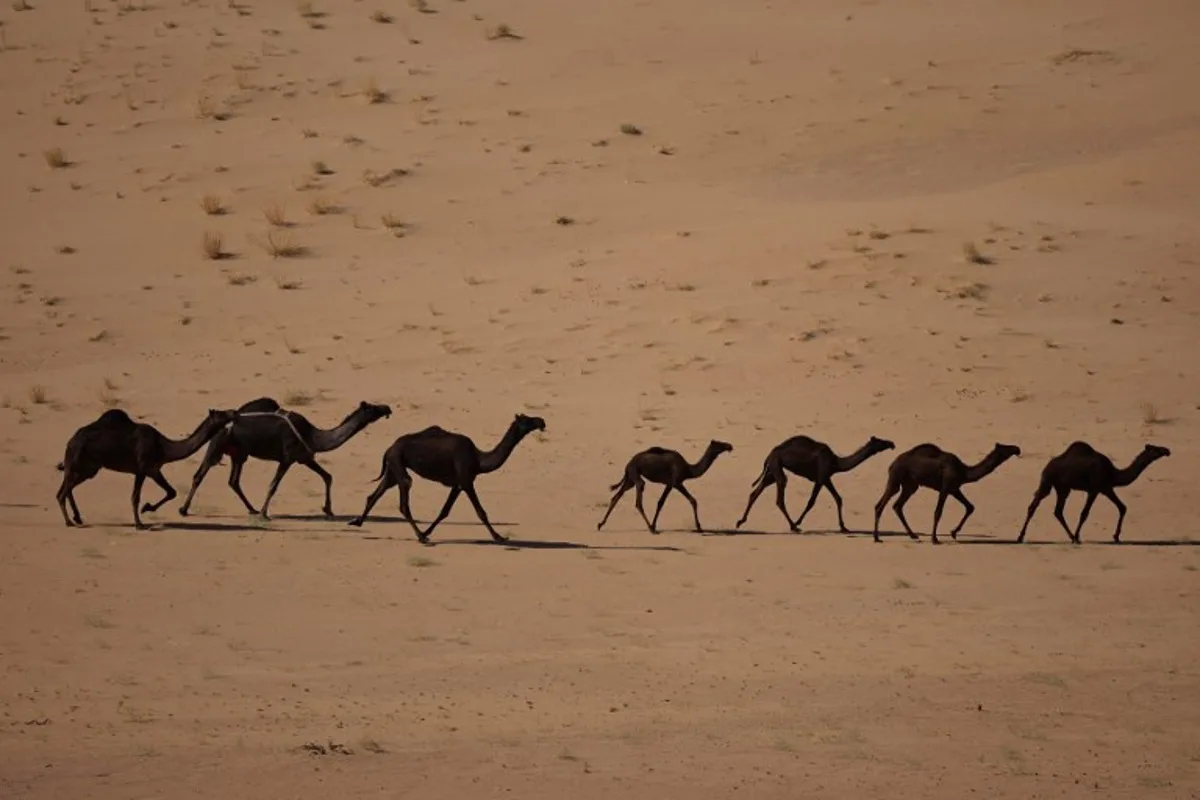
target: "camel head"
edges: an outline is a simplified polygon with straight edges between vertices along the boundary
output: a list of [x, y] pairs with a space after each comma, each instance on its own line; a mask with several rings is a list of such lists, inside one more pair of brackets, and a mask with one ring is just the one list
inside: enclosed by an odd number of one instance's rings
[[1144, 446], [1143, 454], [1152, 461], [1165, 457], [1170, 456], [1171, 452], [1168, 448], [1148, 443]]
[[1020, 456], [1021, 450], [1019, 446], [997, 442], [994, 444], [993, 453], [1002, 461], [1006, 460], [1012, 457]]
[[709, 450], [714, 451], [714, 455], [718, 455], [726, 452], [730, 452], [734, 449], [731, 443], [719, 440], [711, 440], [708, 446]]
[[872, 453], [877, 453], [889, 450], [895, 449], [895, 445], [892, 441], [874, 436], [871, 437], [867, 444], [868, 451]]
[[536, 431], [544, 431], [546, 427], [544, 420], [540, 417], [534, 416], [529, 416], [519, 413], [514, 416], [514, 424], [522, 437]]
[[383, 418], [390, 417], [392, 411], [389, 405], [383, 404], [373, 404], [361, 400], [356, 412], [363, 415], [366, 425]]

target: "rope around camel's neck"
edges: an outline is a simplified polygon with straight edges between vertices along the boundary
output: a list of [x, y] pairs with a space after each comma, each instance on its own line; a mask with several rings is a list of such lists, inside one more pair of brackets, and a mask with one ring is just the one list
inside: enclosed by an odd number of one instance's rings
[[277, 417], [285, 421], [287, 425], [302, 445], [310, 454], [314, 454], [313, 450], [305, 440], [296, 427], [290, 417], [290, 412], [286, 410], [280, 409], [281, 410], [258, 412], [242, 412], [238, 414], [238, 418], [255, 417]]

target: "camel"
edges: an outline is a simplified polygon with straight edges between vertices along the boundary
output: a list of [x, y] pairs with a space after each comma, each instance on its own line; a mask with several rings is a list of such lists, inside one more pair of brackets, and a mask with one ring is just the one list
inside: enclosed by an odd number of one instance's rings
[[[872, 456], [895, 447], [893, 442], [873, 436], [851, 456], [838, 457], [826, 443], [801, 435], [789, 438], [772, 449], [765, 458], [762, 471], [752, 484], [753, 487], [743, 514], [736, 524], [739, 529], [746, 521], [752, 507], [763, 491], [773, 484], [776, 486], [776, 503], [792, 531], [797, 533], [806, 515], [813, 507], [822, 488], [828, 490], [836, 505], [840, 532], [849, 533], [843, 519], [843, 501], [831, 480], [833, 475], [853, 469]], [[797, 520], [792, 521], [785, 503], [785, 490], [789, 471], [813, 482], [813, 488], [806, 507]]]
[[[149, 424], [136, 422], [122, 409], [110, 409], [95, 420], [77, 430], [68, 441], [64, 458], [55, 468], [64, 473], [57, 500], [68, 527], [84, 524], [72, 492], [78, 485], [96, 476], [102, 469], [134, 475], [132, 502], [135, 529], [145, 529], [139, 513], [153, 512], [178, 495], [160, 471], [165, 464], [181, 460], [190, 456], [237, 418], [236, 410], [209, 410], [206, 417], [189, 436], [181, 440], [169, 439]], [[144, 480], [148, 477], [162, 488], [166, 494], [159, 502], [139, 507]], [[71, 506], [73, 521], [67, 512], [67, 501]]]
[[[518, 444], [532, 432], [546, 430], [543, 418], [517, 413], [497, 446], [488, 451], [481, 451], [468, 436], [433, 426], [398, 437], [383, 455], [378, 485], [367, 499], [361, 515], [347, 523], [361, 528], [372, 508], [391, 487], [398, 486], [401, 512], [413, 528], [419, 542], [426, 544], [431, 533], [448, 515], [460, 493], [465, 493], [494, 541], [503, 542], [508, 540], [493, 528], [476, 492], [474, 482], [479, 475], [496, 471], [504, 465]], [[450, 492], [441, 510], [425, 531], [421, 532], [411, 512], [410, 491], [413, 482], [409, 470], [426, 479], [450, 487]]]
[[[1080, 532], [1098, 495], [1104, 495], [1118, 510], [1118, 520], [1112, 541], [1119, 543], [1126, 507], [1116, 494], [1114, 488], [1127, 486], [1133, 483], [1149, 465], [1159, 459], [1170, 455], [1170, 449], [1148, 443], [1127, 468], [1117, 469], [1112, 460], [1086, 442], [1075, 441], [1060, 454], [1050, 459], [1043, 470], [1017, 541], [1023, 543], [1029, 523], [1041, 502], [1053, 489], [1056, 493], [1055, 516], [1073, 543], [1080, 544]], [[1086, 492], [1086, 498], [1075, 532], [1071, 532], [1063, 513], [1068, 496], [1072, 490]]]
[[976, 465], [968, 466], [957, 456], [927, 442], [896, 456], [889, 468], [887, 485], [875, 508], [874, 541], [880, 543], [879, 530], [880, 518], [889, 499], [899, 491], [900, 496], [894, 505], [894, 510], [911, 538], [918, 539], [904, 517], [903, 507], [921, 486], [938, 491], [938, 498], [934, 512], [931, 542], [938, 545], [937, 529], [946, 498], [953, 497], [965, 508], [964, 516], [950, 534], [954, 540], [976, 508], [964, 495], [961, 489], [963, 485], [981, 480], [1010, 458], [1021, 454], [1020, 448], [1015, 445], [996, 443], [990, 453]]
[[[295, 411], [283, 409], [277, 401], [268, 397], [261, 397], [246, 403], [238, 409], [239, 417], [235, 423], [212, 440], [193, 478], [189, 494], [179, 509], [180, 515], [187, 516], [197, 489], [209, 470], [220, 463], [225, 454], [232, 458], [229, 485], [251, 514], [269, 518], [269, 505], [283, 477], [293, 464], [299, 463], [318, 475], [324, 483], [325, 497], [322, 510], [326, 517], [333, 517], [331, 498], [332, 475], [316, 462], [315, 454], [335, 450], [373, 422], [391, 415], [390, 406], [361, 402], [339, 425], [327, 430], [317, 428], [303, 415]], [[277, 462], [278, 466], [267, 492], [261, 511], [255, 509], [245, 496], [239, 483], [245, 463], [249, 458]]]
[[[683, 485], [685, 481], [698, 478], [705, 474], [720, 454], [733, 451], [733, 446], [726, 442], [712, 439], [697, 464], [689, 464], [679, 452], [661, 447], [651, 447], [636, 454], [627, 462], [622, 479], [610, 487], [615, 493], [602, 520], [597, 524], [597, 530], [601, 530], [622, 496], [631, 488], [636, 488], [635, 505], [652, 534], [657, 534], [657, 521], [667, 498], [672, 490], [677, 491], [687, 499], [692, 506], [696, 532], [704, 532], [699, 519], [697, 501]], [[643, 506], [643, 494], [646, 480], [667, 486], [659, 498], [653, 520], [647, 519]]]

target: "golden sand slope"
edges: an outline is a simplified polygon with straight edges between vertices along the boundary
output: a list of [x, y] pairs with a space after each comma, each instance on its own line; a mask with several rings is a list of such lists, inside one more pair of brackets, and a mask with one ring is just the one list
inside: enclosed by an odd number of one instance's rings
[[[1200, 791], [1197, 480], [1200, 142], [1195, 2], [663, 2], [550, 3], [516, 0], [346, 2], [30, 0], [0, 11], [0, 209], [7, 311], [0, 319], [0, 521], [0, 795], [7, 797], [665, 797], [1191, 797]], [[602, 534], [593, 529], [628, 456], [655, 443], [697, 456], [711, 437], [736, 446], [692, 486], [707, 528], [729, 529], [769, 448], [804, 432], [846, 454], [875, 434], [907, 447], [933, 440], [975, 462], [997, 441], [1019, 444], [1024, 454], [966, 492], [979, 508], [957, 545], [819, 534], [836, 520], [825, 494], [797, 537], [765, 494], [741, 536], [693, 535], [684, 501], [668, 501], [661, 537], [647, 534], [627, 497]], [[130, 529], [129, 478], [106, 473], [76, 491], [89, 528], [64, 529], [53, 499], [65, 439], [112, 404], [180, 436], [211, 407], [228, 407], [267, 394], [331, 426], [365, 398], [396, 411], [320, 461], [334, 473], [335, 522], [319, 519], [320, 482], [301, 468], [286, 477], [269, 525], [249, 520], [215, 468], [185, 521], [168, 505], [150, 533]], [[464, 431], [490, 447], [518, 410], [545, 416], [548, 428], [477, 485], [494, 522], [528, 547], [473, 546], [482, 532], [465, 500], [422, 549], [387, 497], [363, 530], [347, 528], [392, 437], [433, 423]], [[1079, 548], [1069, 547], [1045, 503], [1023, 547], [984, 546], [1014, 539], [1043, 463], [1078, 438], [1126, 463], [1150, 440], [1174, 452], [1127, 489], [1126, 547], [1106, 546], [1116, 514], [1099, 500]], [[851, 528], [868, 531], [890, 453], [837, 480]], [[441, 506], [445, 489], [418, 481], [413, 505], [425, 521]], [[273, 467], [251, 461], [243, 486], [259, 503]], [[926, 532], [934, 497], [922, 491], [908, 518]], [[811, 485], [797, 478], [788, 491], [793, 515], [802, 509]], [[198, 457], [166, 469], [184, 491]]]

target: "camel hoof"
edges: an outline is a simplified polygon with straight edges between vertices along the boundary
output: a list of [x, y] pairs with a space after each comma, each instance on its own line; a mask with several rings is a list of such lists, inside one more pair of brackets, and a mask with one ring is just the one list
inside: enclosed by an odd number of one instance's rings
[[189, 515], [189, 510], [185, 507], [180, 507], [178, 510], [179, 515], [185, 517]]
[[357, 527], [361, 527], [363, 523], [363, 519], [352, 519], [347, 522], [348, 525]]
[[331, 509], [323, 509], [323, 513], [326, 518], [331, 518], [335, 516]]

